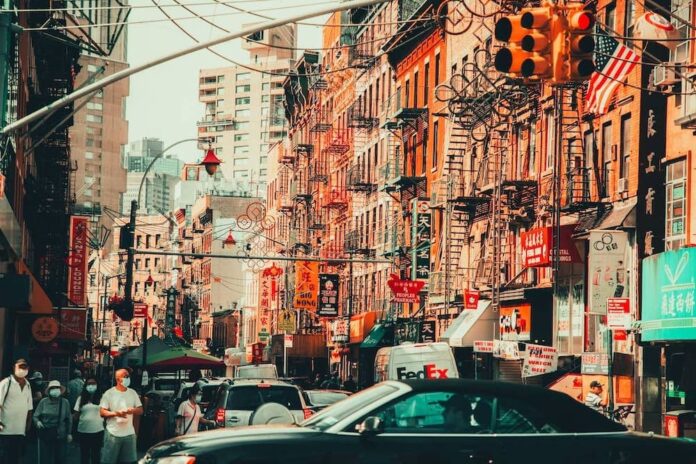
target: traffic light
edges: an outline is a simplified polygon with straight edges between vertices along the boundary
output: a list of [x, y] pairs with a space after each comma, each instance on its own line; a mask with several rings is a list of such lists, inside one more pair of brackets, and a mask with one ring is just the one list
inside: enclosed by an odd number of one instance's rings
[[591, 30], [595, 22], [595, 17], [593, 13], [582, 9], [582, 5], [569, 10], [567, 16], [568, 52], [568, 81], [579, 81], [588, 80], [595, 69], [595, 64], [593, 58], [595, 43]]
[[552, 69], [551, 64], [552, 25], [554, 13], [553, 7], [548, 6], [536, 8], [523, 8], [519, 14], [507, 16], [498, 20], [495, 25], [495, 38], [499, 41], [508, 43], [508, 47], [502, 47], [496, 54], [494, 62], [495, 68], [499, 71], [517, 77], [542, 79], [550, 77]]

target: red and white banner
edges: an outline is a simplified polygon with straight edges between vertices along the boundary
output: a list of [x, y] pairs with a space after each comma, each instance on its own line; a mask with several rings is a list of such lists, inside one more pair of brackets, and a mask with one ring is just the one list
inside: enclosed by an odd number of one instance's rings
[[523, 360], [522, 373], [523, 378], [540, 375], [556, 371], [558, 363], [558, 353], [556, 348], [548, 346], [531, 344], [527, 344]]
[[616, 330], [625, 330], [630, 328], [632, 323], [630, 309], [630, 298], [607, 298], [607, 324], [609, 329]]
[[[553, 257], [553, 231], [551, 227], [533, 228], [526, 232], [521, 232], [521, 238], [523, 253], [524, 265], [527, 267], [542, 267], [551, 265]], [[560, 227], [559, 254], [559, 262], [564, 263], [578, 263], [582, 262], [580, 255], [572, 237], [576, 225], [564, 225]]]
[[87, 316], [87, 309], [61, 309], [57, 312], [59, 313], [60, 326], [58, 338], [64, 340], [73, 340], [82, 341], [86, 339]]
[[86, 295], [87, 275], [88, 253], [89, 249], [88, 240], [88, 232], [89, 218], [84, 216], [71, 216], [70, 221], [70, 233], [69, 254], [67, 258], [68, 274], [68, 298], [71, 304], [78, 306], [86, 306]]
[[480, 296], [479, 290], [465, 290], [464, 295], [465, 299], [464, 304], [464, 309], [469, 310], [474, 310], [478, 308], [478, 304]]
[[494, 340], [475, 340], [473, 346], [473, 352], [489, 353], [493, 353], [494, 349]]
[[396, 275], [392, 274], [391, 279], [387, 281], [387, 283], [393, 293], [392, 302], [397, 303], [420, 303], [420, 298], [419, 294], [425, 284], [425, 281], [419, 281], [400, 279]]
[[147, 318], [148, 316], [148, 305], [144, 303], [134, 303], [134, 318]]

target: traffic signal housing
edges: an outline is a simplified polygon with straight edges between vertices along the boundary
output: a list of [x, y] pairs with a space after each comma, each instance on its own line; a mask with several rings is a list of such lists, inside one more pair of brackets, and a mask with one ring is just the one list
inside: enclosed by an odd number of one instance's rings
[[550, 5], [546, 7], [528, 8], [522, 9], [519, 14], [503, 17], [496, 22], [494, 34], [497, 40], [509, 44], [497, 51], [494, 62], [495, 68], [500, 72], [508, 74], [514, 77], [521, 77], [527, 79], [544, 79], [552, 76], [552, 59], [551, 52], [552, 34], [551, 36], [554, 10]]
[[595, 65], [593, 57], [593, 53], [595, 48], [595, 42], [592, 32], [592, 28], [595, 22], [595, 15], [590, 11], [578, 7], [569, 10], [567, 17], [568, 53], [568, 81], [581, 81], [588, 80], [595, 70]]

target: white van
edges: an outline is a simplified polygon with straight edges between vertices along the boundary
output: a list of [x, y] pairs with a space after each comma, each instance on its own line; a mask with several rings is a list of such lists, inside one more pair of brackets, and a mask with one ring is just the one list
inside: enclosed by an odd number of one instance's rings
[[458, 378], [459, 376], [454, 357], [450, 346], [442, 341], [434, 343], [407, 343], [397, 346], [378, 349], [375, 360], [375, 383], [387, 380], [420, 379]]
[[251, 364], [249, 365], [236, 366], [233, 378], [236, 379], [278, 379], [278, 373], [275, 364]]

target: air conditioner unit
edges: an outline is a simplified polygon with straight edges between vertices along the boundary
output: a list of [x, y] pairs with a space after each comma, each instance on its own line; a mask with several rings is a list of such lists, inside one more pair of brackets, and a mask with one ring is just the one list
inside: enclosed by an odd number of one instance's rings
[[628, 179], [626, 178], [619, 178], [618, 181], [617, 193], [624, 193], [628, 191]]
[[677, 84], [680, 80], [676, 73], [676, 63], [672, 62], [668, 62], [662, 65], [655, 66], [653, 73], [653, 81], [655, 86], [667, 86]]

